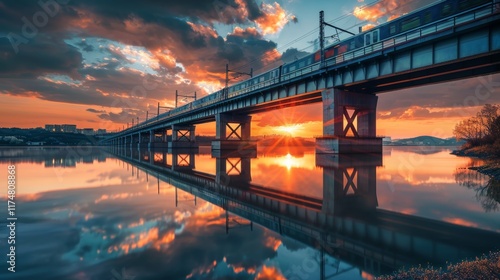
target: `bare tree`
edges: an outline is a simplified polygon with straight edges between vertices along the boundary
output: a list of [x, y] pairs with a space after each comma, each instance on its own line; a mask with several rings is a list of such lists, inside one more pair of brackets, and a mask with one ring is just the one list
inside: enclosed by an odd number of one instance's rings
[[500, 138], [500, 115], [499, 117], [500, 106], [496, 105], [486, 104], [475, 116], [462, 121], [457, 124], [453, 132], [455, 137], [466, 141], [473, 146], [484, 144], [492, 144], [495, 140]]

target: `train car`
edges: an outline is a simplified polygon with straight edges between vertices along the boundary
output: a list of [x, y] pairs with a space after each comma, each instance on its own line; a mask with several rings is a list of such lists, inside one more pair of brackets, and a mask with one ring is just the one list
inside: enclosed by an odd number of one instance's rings
[[[440, 2], [429, 5], [409, 14], [405, 15], [332, 45], [326, 47], [324, 51], [325, 60], [330, 60], [342, 54], [373, 45], [385, 40], [395, 37], [415, 29], [423, 27], [428, 24], [457, 15], [468, 10], [488, 4], [492, 4], [497, 0], [445, 0]], [[231, 86], [228, 90], [230, 96], [236, 95], [241, 91], [247, 88], [273, 80], [280, 83], [284, 78], [288, 74], [320, 62], [321, 58], [320, 51], [313, 54], [307, 55], [293, 62], [284, 64], [279, 67]], [[193, 104], [197, 106], [227, 97], [224, 90], [220, 90], [205, 97]], [[170, 111], [174, 114], [184, 111], [188, 107], [183, 106]]]
[[[447, 0], [441, 2], [432, 4], [422, 8], [414, 12], [400, 17], [396, 19], [354, 36], [338, 43], [325, 48], [325, 61], [344, 53], [375, 44], [387, 39], [434, 22], [460, 13], [485, 4], [492, 3], [492, 0]], [[319, 52], [314, 55], [315, 62], [321, 61], [320, 53]]]

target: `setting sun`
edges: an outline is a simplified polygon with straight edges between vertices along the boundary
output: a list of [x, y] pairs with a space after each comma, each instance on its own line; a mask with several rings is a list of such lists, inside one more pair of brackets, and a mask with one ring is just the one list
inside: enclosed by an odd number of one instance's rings
[[294, 136], [302, 130], [302, 124], [288, 124], [290, 125], [285, 125], [276, 127], [276, 130], [280, 132], [281, 133], [285, 133], [291, 135], [289, 136]]

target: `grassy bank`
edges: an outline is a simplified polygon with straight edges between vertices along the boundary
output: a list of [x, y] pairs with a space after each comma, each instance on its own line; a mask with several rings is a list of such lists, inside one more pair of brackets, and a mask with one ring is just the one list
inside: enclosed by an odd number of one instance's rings
[[457, 279], [482, 279], [487, 280], [496, 279], [500, 279], [500, 252], [491, 252], [489, 255], [478, 258], [474, 260], [466, 260], [456, 264], [450, 264], [445, 268], [435, 268], [431, 266], [427, 267], [415, 267], [407, 269], [401, 269], [393, 274], [379, 277], [377, 279], [387, 280], [426, 279], [432, 280], [436, 279], [440, 280]]
[[458, 150], [453, 151], [452, 154], [459, 156], [473, 157], [480, 158], [485, 160], [485, 165], [478, 167], [472, 167], [468, 169], [476, 170], [481, 173], [490, 176], [500, 182], [500, 146], [496, 143], [491, 145], [484, 145], [472, 147], [465, 145]]

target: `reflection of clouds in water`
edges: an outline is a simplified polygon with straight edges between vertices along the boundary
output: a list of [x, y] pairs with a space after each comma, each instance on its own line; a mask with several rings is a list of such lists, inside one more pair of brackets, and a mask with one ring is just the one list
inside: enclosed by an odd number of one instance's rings
[[257, 275], [255, 279], [258, 280], [265, 280], [269, 279], [278, 280], [286, 280], [286, 278], [282, 275], [280, 270], [278, 268], [274, 267], [268, 267], [264, 265], [262, 268], [262, 269]]
[[[257, 226], [251, 231], [247, 228], [231, 230], [229, 237], [225, 232], [225, 211], [221, 208], [200, 200], [193, 212], [193, 204], [181, 206], [177, 208], [165, 207], [165, 201], [173, 201], [172, 195], [162, 196], [151, 193], [129, 191], [138, 187], [125, 187], [119, 188], [114, 187], [108, 188], [71, 190], [42, 193], [39, 200], [25, 203], [27, 216], [43, 216], [45, 220], [37, 220], [37, 226], [41, 228], [49, 226], [50, 230], [36, 230], [37, 234], [24, 244], [30, 248], [38, 248], [33, 243], [56, 236], [57, 240], [43, 243], [44, 258], [53, 260], [53, 266], [43, 266], [40, 258], [34, 258], [30, 264], [34, 271], [42, 271], [47, 267], [55, 269], [45, 274], [51, 275], [59, 265], [68, 269], [61, 271], [62, 275], [85, 275], [89, 277], [107, 279], [111, 267], [119, 268], [124, 267], [130, 268], [143, 279], [156, 279], [159, 274], [171, 279], [183, 279], [190, 274], [196, 276], [192, 266], [209, 268], [215, 259], [225, 271], [216, 266], [207, 275], [226, 275], [230, 277], [237, 275], [254, 275], [260, 271], [265, 261], [276, 257], [276, 250], [282, 242], [277, 235]], [[58, 219], [58, 227], [46, 223], [47, 219]], [[150, 262], [154, 265], [155, 275], [150, 274]], [[32, 249], [27, 249], [23, 254], [32, 254]], [[62, 247], [61, 243], [71, 245]]]
[[122, 193], [110, 195], [106, 194], [101, 195], [101, 197], [100, 197], [93, 202], [96, 204], [97, 204], [103, 201], [112, 200], [127, 199], [144, 195], [142, 192], [138, 192], [140, 193]]

